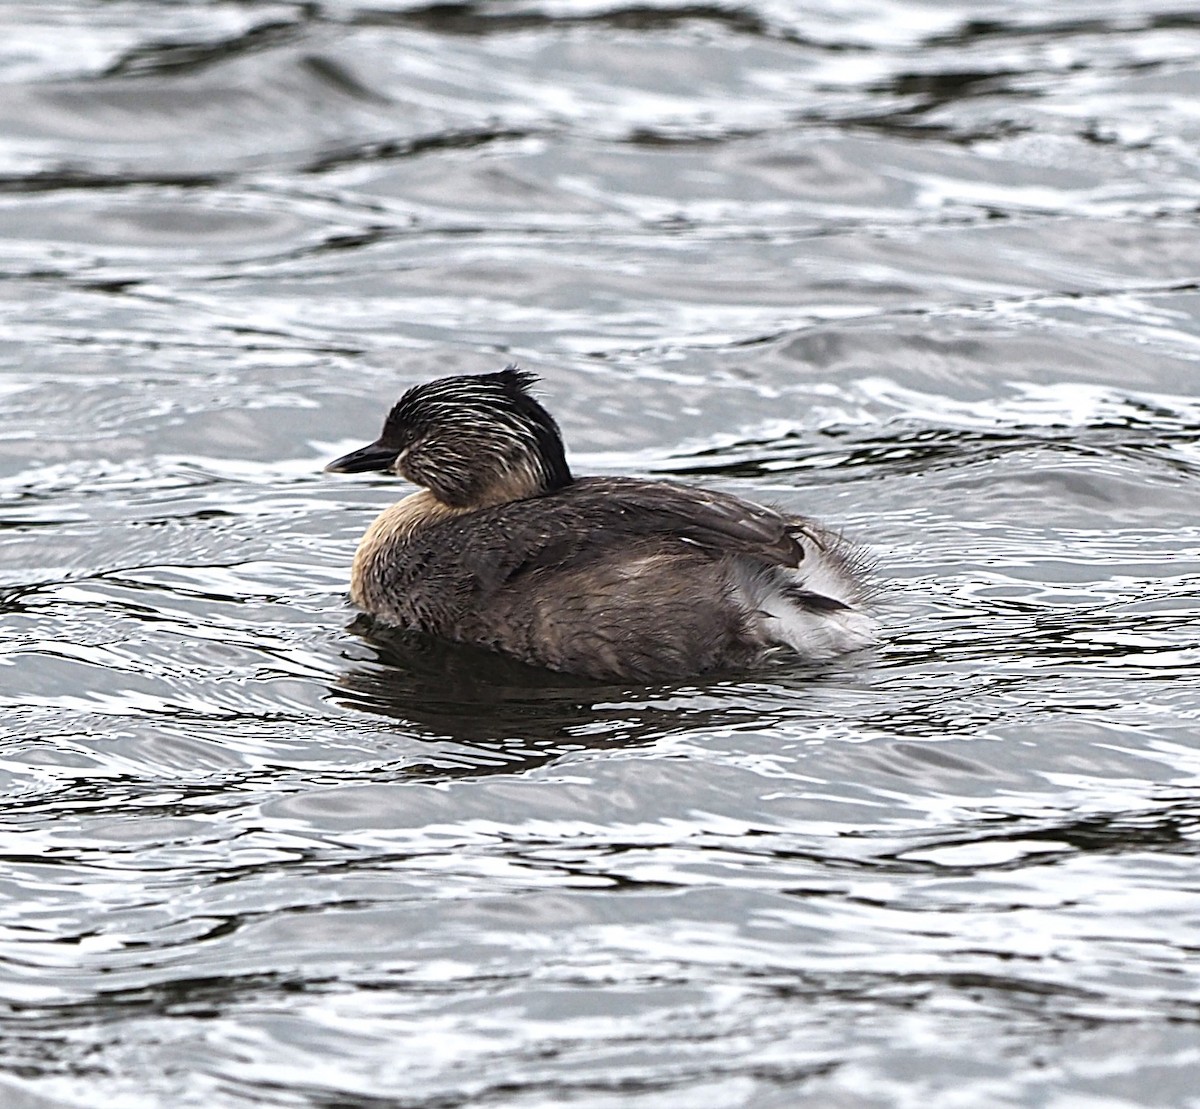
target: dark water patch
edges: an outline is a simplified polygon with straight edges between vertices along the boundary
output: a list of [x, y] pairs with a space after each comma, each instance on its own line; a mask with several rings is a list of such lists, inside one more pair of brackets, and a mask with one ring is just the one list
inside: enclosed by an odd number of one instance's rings
[[[231, 59], [296, 42], [303, 30], [303, 23], [289, 21], [260, 22], [235, 36], [217, 41], [156, 43], [143, 43], [116, 60], [99, 75], [100, 79], [123, 78], [202, 71]], [[317, 72], [326, 77], [328, 73], [318, 67]], [[345, 91], [346, 83], [342, 80], [341, 86]]]
[[1028, 38], [1056, 38], [1081, 36], [1117, 35], [1136, 30], [1187, 29], [1200, 29], [1200, 20], [1192, 13], [1181, 10], [1164, 12], [1126, 10], [1111, 17], [1080, 17], [1073, 19], [1049, 19], [1039, 16], [1022, 20], [999, 20], [969, 19], [952, 33], [938, 36], [928, 41], [933, 45], [967, 45], [996, 39], [1013, 40]]
[[579, 14], [553, 9], [504, 10], [477, 3], [440, 3], [406, 8], [396, 11], [359, 9], [352, 12], [350, 20], [357, 25], [370, 26], [413, 25], [441, 34], [478, 35], [548, 30], [578, 26], [606, 28], [638, 32], [655, 32], [674, 28], [693, 29], [698, 25], [709, 25], [746, 35], [769, 35], [781, 33], [763, 15], [750, 9], [689, 3], [660, 6], [630, 4], [610, 6]]
[[1017, 825], [1003, 830], [988, 829], [975, 836], [937, 841], [905, 852], [899, 860], [909, 856], [939, 868], [961, 866], [963, 876], [975, 876], [985, 864], [980, 861], [993, 851], [997, 861], [989, 865], [1003, 869], [1030, 865], [1048, 865], [1085, 853], [1124, 853], [1159, 852], [1194, 856], [1200, 849], [1200, 813], [1194, 798], [1183, 798], [1146, 811], [1088, 815], [1077, 818], [1065, 813], [1057, 822], [1046, 817], [1035, 823], [1014, 817], [997, 817], [999, 821]]
[[388, 162], [427, 155], [434, 152], [454, 150], [474, 150], [486, 147], [494, 143], [508, 143], [532, 137], [537, 133], [531, 130], [505, 129], [494, 128], [459, 131], [440, 131], [434, 134], [402, 140], [374, 141], [350, 150], [328, 152], [304, 168], [307, 173], [320, 174], [346, 166], [357, 166], [379, 161]]
[[17, 175], [0, 175], [0, 192], [22, 194], [65, 191], [122, 190], [139, 186], [156, 186], [170, 188], [188, 188], [203, 189], [219, 186], [228, 178], [224, 175], [190, 174], [160, 174], [152, 176], [134, 176], [124, 171], [111, 175], [64, 169]]

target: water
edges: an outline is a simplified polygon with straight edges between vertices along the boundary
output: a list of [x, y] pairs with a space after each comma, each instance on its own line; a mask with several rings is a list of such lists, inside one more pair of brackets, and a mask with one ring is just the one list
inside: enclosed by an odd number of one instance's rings
[[[11, 0], [0, 11], [0, 597], [2, 601], [0, 1099], [6, 1107], [311, 1106], [1102, 1106], [1199, 1105], [1200, 685], [1200, 227], [1200, 20], [1187, 3], [851, 3], [710, 5], [157, 3]], [[353, 543], [396, 484], [321, 475], [323, 462], [373, 437], [386, 406], [411, 382], [513, 361], [539, 373], [581, 471], [681, 477], [818, 515], [868, 543], [877, 559], [886, 639], [878, 653], [814, 672], [796, 666], [679, 687], [589, 687], [356, 636], [344, 592]]]

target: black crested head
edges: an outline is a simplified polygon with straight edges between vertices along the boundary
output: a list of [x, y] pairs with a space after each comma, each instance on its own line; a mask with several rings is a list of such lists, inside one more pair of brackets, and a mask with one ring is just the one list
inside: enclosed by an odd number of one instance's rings
[[547, 411], [528, 391], [537, 378], [513, 365], [495, 373], [450, 377], [418, 385], [408, 390], [390, 411], [378, 441], [330, 465], [331, 469], [347, 471], [358, 469], [390, 469], [433, 492], [442, 502], [457, 508], [478, 507], [536, 496], [571, 483], [559, 427]]

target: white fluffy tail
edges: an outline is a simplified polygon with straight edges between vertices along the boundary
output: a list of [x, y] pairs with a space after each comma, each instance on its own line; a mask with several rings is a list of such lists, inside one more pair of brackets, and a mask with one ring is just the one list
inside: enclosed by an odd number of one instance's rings
[[863, 577], [866, 559], [850, 542], [811, 521], [798, 520], [793, 530], [804, 546], [805, 558], [796, 570], [742, 560], [736, 562], [734, 588], [742, 603], [759, 617], [758, 629], [766, 643], [787, 646], [805, 659], [822, 660], [874, 645], [877, 641], [877, 622], [864, 608], [869, 592]]

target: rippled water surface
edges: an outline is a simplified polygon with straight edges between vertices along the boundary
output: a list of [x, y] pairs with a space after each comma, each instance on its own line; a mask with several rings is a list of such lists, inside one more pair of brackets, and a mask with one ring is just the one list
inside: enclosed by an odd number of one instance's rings
[[[1063, 1106], [1197, 1105], [1200, 1086], [1200, 222], [1200, 15], [1184, 1], [611, 3], [561, 0], [461, 4], [11, 0], [0, 9], [0, 698], [0, 895], [0, 1102], [15, 1109], [277, 1106]], [[587, 686], [357, 636], [344, 592], [354, 542], [397, 484], [322, 475], [324, 461], [375, 436], [384, 409], [410, 383], [514, 361], [538, 373], [582, 471], [674, 476], [817, 515], [863, 540], [876, 558], [886, 642], [876, 653], [815, 672], [794, 666], [678, 687]]]

